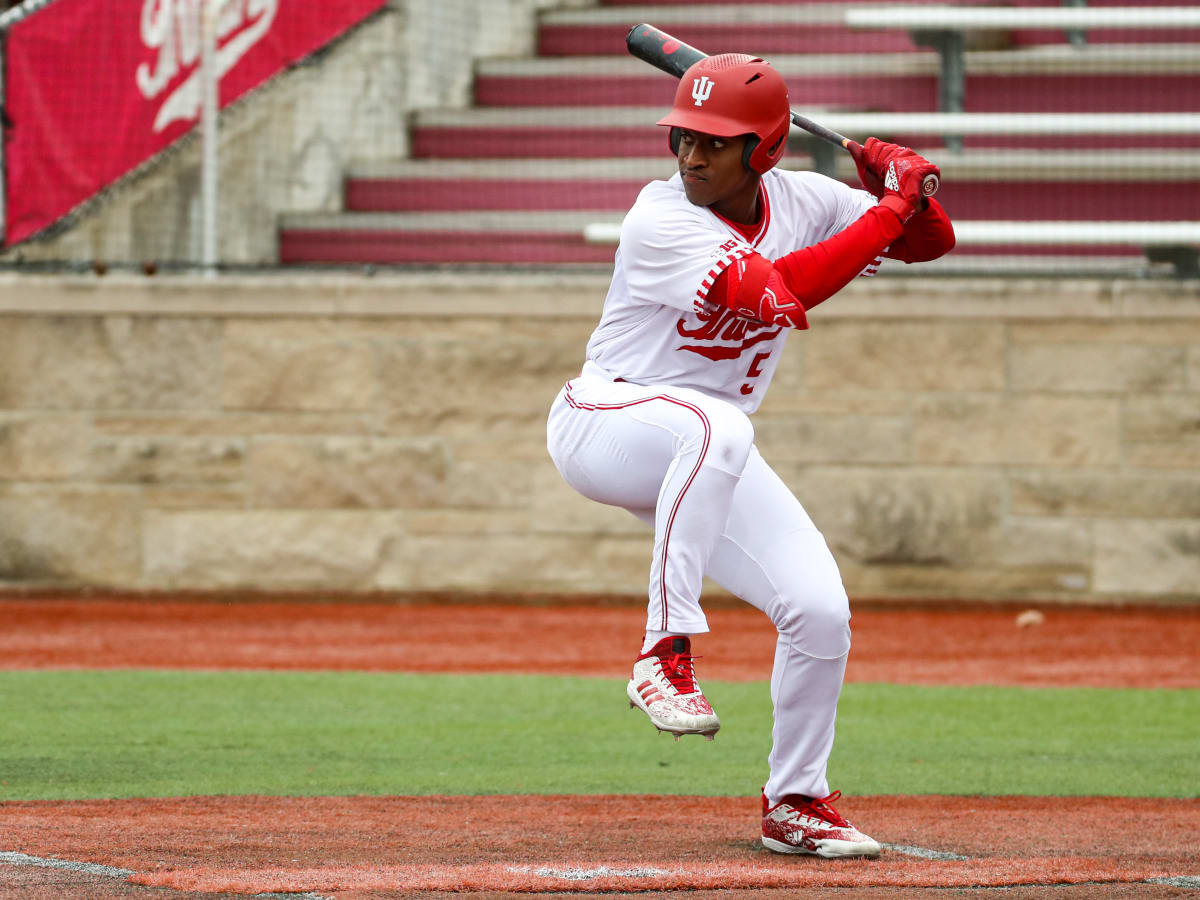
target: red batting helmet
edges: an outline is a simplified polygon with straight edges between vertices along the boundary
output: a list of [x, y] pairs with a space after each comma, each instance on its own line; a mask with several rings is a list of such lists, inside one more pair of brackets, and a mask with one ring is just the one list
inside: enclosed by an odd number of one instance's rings
[[724, 138], [749, 134], [744, 162], [747, 167], [761, 174], [775, 166], [783, 156], [791, 118], [787, 88], [782, 76], [764, 60], [745, 54], [721, 54], [704, 58], [691, 66], [681, 78], [671, 112], [656, 124], [670, 126], [669, 143], [673, 153], [678, 153], [680, 128]]

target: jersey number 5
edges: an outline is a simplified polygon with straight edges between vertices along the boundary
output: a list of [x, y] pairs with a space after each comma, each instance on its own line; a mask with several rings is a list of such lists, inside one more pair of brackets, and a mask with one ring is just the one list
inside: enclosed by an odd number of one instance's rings
[[[755, 378], [762, 374], [761, 365], [770, 357], [770, 353], [757, 353], [753, 359], [746, 373], [746, 378]], [[751, 394], [755, 385], [748, 383], [743, 383], [740, 388], [741, 394], [746, 395]]]

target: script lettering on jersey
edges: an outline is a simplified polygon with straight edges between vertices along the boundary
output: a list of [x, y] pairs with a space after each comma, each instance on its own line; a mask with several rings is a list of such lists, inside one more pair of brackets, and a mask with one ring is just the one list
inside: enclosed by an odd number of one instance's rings
[[715, 249], [710, 255], [710, 258], [715, 259], [722, 257], [736, 249], [740, 246], [742, 246], [742, 242], [737, 240], [728, 240]]
[[776, 326], [772, 327], [743, 317], [724, 307], [714, 307], [694, 313], [700, 323], [694, 328], [688, 327], [687, 318], [682, 316], [677, 323], [677, 331], [680, 336], [696, 342], [681, 344], [676, 350], [692, 352], [714, 361], [736, 359], [749, 347], [772, 339], [780, 334], [783, 328]]
[[[144, 0], [140, 23], [140, 38], [145, 48], [158, 53], [153, 66], [143, 62], [135, 71], [137, 88], [148, 101], [164, 93], [177, 76], [190, 69], [185, 79], [166, 93], [161, 102], [153, 126], [155, 132], [161, 131], [174, 121], [195, 119], [199, 116], [202, 94], [199, 67], [202, 39], [202, 13], [204, 4], [195, 0]], [[218, 81], [267, 34], [277, 14], [280, 0], [219, 0], [216, 29], [219, 46], [215, 56]]]

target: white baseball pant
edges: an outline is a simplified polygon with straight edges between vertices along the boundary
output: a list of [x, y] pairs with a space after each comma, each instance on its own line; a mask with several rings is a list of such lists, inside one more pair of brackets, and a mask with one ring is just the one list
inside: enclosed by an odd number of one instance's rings
[[548, 420], [548, 450], [562, 476], [576, 491], [598, 502], [623, 507], [655, 528], [646, 629], [692, 635], [710, 630], [699, 600], [704, 575], [766, 613], [779, 631], [771, 682], [774, 722], [766, 795], [771, 804], [791, 793], [822, 797], [829, 793], [825, 770], [833, 743], [836, 712], [850, 644], [848, 599], [830, 549], [797, 499], [756, 450], [750, 418], [731, 404], [691, 389], [617, 382], [589, 361], [582, 375], [567, 384], [553, 403]]

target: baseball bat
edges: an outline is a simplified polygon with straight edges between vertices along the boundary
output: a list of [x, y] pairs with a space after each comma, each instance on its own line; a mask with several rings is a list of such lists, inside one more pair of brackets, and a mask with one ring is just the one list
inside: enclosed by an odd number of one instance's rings
[[[631, 27], [626, 39], [627, 49], [632, 55], [677, 78], [681, 78], [688, 68], [708, 55], [649, 24], [642, 23]], [[846, 150], [856, 162], [861, 160], [863, 149], [860, 144], [792, 110], [791, 121], [797, 126], [815, 136]], [[939, 176], [931, 173], [922, 180], [922, 194], [927, 197], [934, 195], [939, 187]]]

